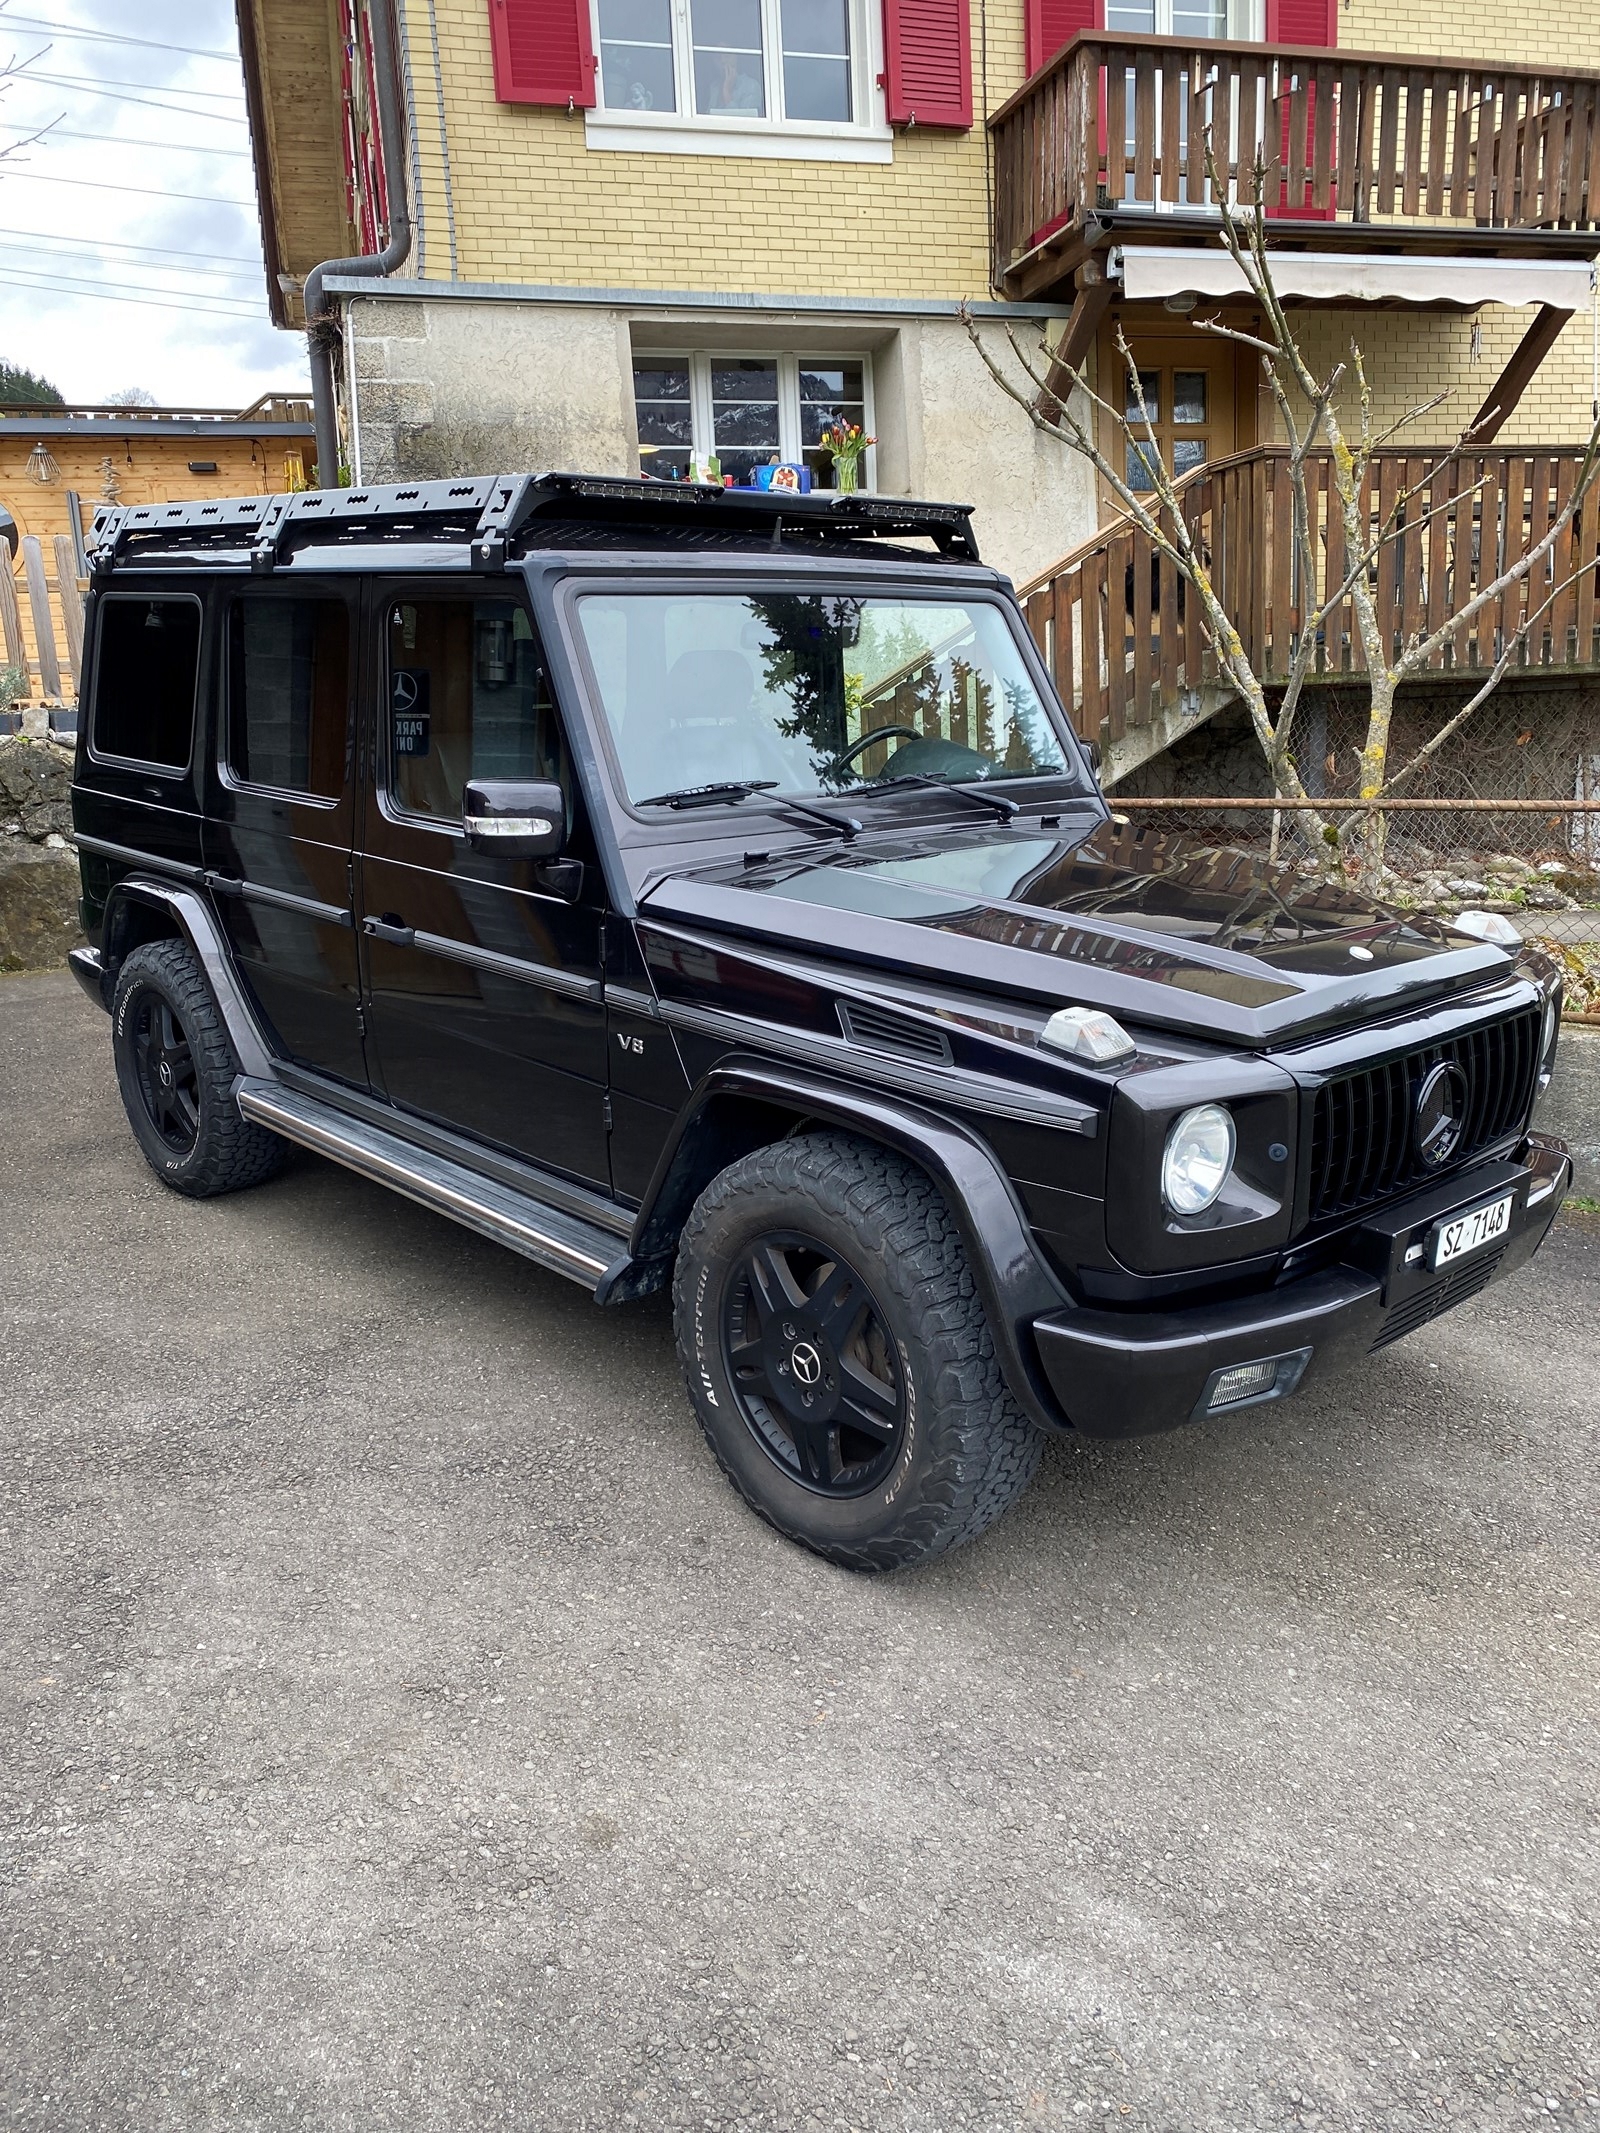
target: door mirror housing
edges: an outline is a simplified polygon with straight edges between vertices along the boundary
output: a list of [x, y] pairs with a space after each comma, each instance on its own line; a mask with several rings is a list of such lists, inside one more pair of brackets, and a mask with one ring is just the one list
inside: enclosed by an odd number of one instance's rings
[[478, 851], [512, 857], [551, 858], [561, 853], [566, 837], [566, 800], [560, 784], [554, 781], [480, 780], [468, 781], [464, 791], [463, 824], [470, 847]]
[[1102, 758], [1101, 746], [1098, 738], [1088, 738], [1083, 744], [1087, 753], [1090, 767], [1098, 782], [1100, 777]]

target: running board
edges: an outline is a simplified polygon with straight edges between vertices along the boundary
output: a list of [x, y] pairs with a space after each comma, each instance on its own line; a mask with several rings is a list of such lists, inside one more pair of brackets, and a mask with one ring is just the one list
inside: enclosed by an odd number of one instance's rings
[[623, 1300], [658, 1285], [621, 1245], [615, 1235], [364, 1121], [275, 1082], [241, 1077], [234, 1090], [242, 1117], [406, 1196], [584, 1287], [602, 1302]]

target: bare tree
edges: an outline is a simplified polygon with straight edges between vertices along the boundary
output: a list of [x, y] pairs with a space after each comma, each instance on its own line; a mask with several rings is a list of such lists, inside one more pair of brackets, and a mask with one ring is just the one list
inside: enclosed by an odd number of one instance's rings
[[[14, 50], [0, 62], [0, 99], [4, 98], [18, 80], [26, 77], [27, 71], [52, 48], [47, 44], [20, 60]], [[56, 118], [48, 121], [18, 141], [0, 147], [0, 163], [10, 161], [22, 155], [60, 123], [64, 114], [58, 114]], [[0, 0], [0, 27], [3, 27], [5, 15], [11, 0]]]
[[[1368, 697], [1359, 797], [1373, 802], [1395, 792], [1458, 732], [1498, 686], [1538, 621], [1573, 580], [1563, 580], [1506, 635], [1497, 658], [1473, 693], [1404, 764], [1390, 767], [1396, 695], [1403, 684], [1426, 671], [1479, 613], [1499, 602], [1551, 556], [1600, 475], [1600, 418], [1591, 430], [1568, 498], [1543, 534], [1433, 630], [1412, 632], [1394, 653], [1377, 603], [1378, 559], [1386, 545], [1417, 533], [1440, 509], [1470, 507], [1481, 482], [1454, 490], [1446, 505], [1420, 503], [1439, 466], [1472, 446], [1475, 423], [1437, 454], [1424, 479], [1401, 491], [1386, 511], [1375, 513], [1367, 495], [1373, 455], [1449, 397], [1434, 394], [1380, 429], [1374, 417], [1374, 392], [1358, 345], [1322, 379], [1313, 374], [1302, 353], [1274, 281], [1262, 204], [1267, 166], [1257, 158], [1254, 209], [1241, 212], [1231, 203], [1207, 141], [1207, 167], [1221, 238], [1265, 319], [1261, 334], [1244, 332], [1218, 316], [1196, 322], [1198, 327], [1254, 351], [1287, 439], [1296, 562], [1303, 607], [1287, 675], [1274, 707], [1237, 626], [1212, 582], [1208, 558], [1185, 512], [1183, 490], [1204, 471], [1177, 478], [1159, 447], [1134, 357], [1119, 327], [1115, 343], [1128, 377], [1123, 410], [1089, 386], [1084, 365], [1069, 373], [1055, 360], [1045, 331], [1031, 351], [1006, 327], [1022, 383], [998, 363], [966, 312], [967, 330], [993, 380], [1042, 429], [1088, 461], [1156, 552], [1169, 559], [1200, 599], [1202, 634], [1245, 705], [1278, 795], [1301, 802], [1309, 799], [1294, 760], [1295, 719], [1327, 619], [1348, 599], [1361, 645]], [[1336, 832], [1311, 810], [1307, 829], [1376, 891], [1383, 867], [1385, 819], [1381, 812], [1348, 814]], [[1345, 567], [1337, 583], [1323, 584], [1310, 479], [1314, 453], [1329, 460], [1329, 507], [1341, 516]], [[1105, 417], [1120, 446], [1131, 446], [1120, 467], [1096, 442], [1096, 415]], [[1336, 397], [1348, 377], [1356, 387], [1353, 414], [1341, 415]], [[1149, 491], [1134, 490], [1125, 471], [1139, 461], [1148, 469]], [[1093, 412], [1082, 421], [1070, 403], [1081, 390]]]

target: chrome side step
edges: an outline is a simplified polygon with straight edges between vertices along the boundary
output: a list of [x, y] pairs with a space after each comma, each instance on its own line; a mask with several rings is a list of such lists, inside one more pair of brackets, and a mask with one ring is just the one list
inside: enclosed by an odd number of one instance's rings
[[361, 1120], [278, 1083], [244, 1077], [235, 1086], [241, 1116], [388, 1187], [600, 1295], [601, 1302], [631, 1292], [632, 1259], [615, 1235]]

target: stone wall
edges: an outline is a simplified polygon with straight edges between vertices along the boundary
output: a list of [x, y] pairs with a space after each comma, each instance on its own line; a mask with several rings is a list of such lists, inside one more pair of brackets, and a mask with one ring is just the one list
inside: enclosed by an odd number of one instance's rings
[[0, 973], [50, 969], [63, 964], [68, 950], [80, 939], [78, 861], [71, 843], [71, 752], [46, 740], [0, 739]]

